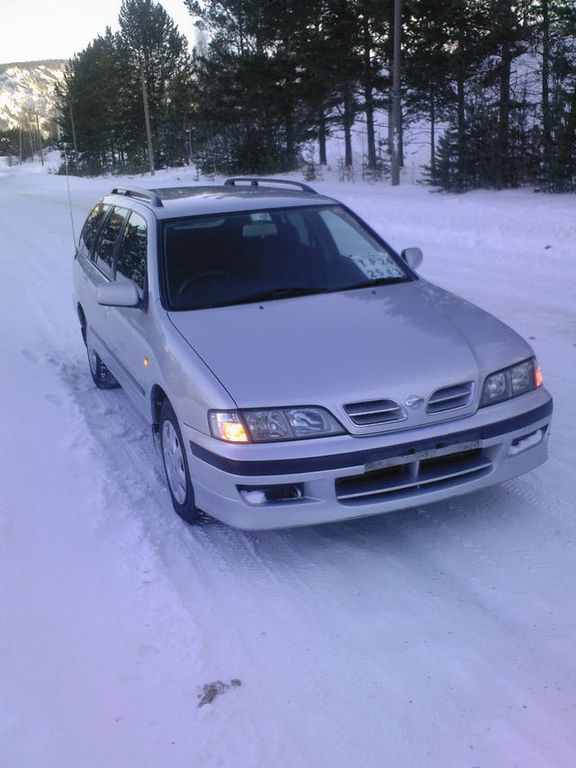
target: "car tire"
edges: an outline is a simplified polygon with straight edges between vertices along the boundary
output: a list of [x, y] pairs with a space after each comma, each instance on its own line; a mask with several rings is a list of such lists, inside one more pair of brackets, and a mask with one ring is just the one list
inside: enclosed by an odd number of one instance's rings
[[83, 332], [87, 351], [89, 366], [92, 378], [97, 388], [102, 389], [109, 389], [116, 388], [120, 386], [118, 382], [91, 345], [89, 332], [87, 330]]
[[161, 406], [159, 423], [160, 441], [160, 449], [168, 488], [174, 509], [181, 518], [189, 524], [195, 524], [200, 521], [201, 515], [195, 504], [195, 496], [190, 477], [185, 448], [177, 418], [169, 401], [165, 399]]

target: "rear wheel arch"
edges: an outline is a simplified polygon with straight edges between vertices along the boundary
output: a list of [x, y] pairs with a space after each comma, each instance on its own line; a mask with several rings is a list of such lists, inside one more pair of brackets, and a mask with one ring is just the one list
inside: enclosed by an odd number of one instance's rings
[[86, 333], [87, 323], [85, 314], [83, 308], [79, 302], [77, 305], [77, 312], [79, 319], [81, 327], [81, 331], [84, 342], [86, 345]]
[[80, 323], [82, 337], [86, 348], [91, 376], [96, 386], [100, 389], [112, 389], [120, 386], [119, 383], [107, 367], [93, 347], [86, 317], [83, 308], [79, 302], [76, 307]]

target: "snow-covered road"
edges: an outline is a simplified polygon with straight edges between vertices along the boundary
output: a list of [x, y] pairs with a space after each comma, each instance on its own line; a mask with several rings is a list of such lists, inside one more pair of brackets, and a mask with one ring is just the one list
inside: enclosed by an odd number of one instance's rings
[[[350, 204], [397, 247], [420, 245], [426, 254], [422, 274], [486, 307], [532, 340], [556, 402], [550, 461], [536, 472], [489, 491], [403, 513], [325, 527], [245, 534], [215, 523], [189, 529], [173, 514], [147, 427], [121, 391], [99, 392], [92, 386], [71, 299], [71, 238], [65, 179], [28, 168], [0, 170], [0, 586], [0, 768], [421, 768], [572, 768], [576, 763], [576, 262], [576, 196], [547, 197], [527, 192], [475, 193], [460, 197], [433, 194], [420, 187], [390, 188], [318, 182], [317, 188]], [[71, 179], [77, 231], [94, 200], [118, 181]], [[209, 704], [198, 707], [203, 685], [219, 680], [229, 686]], [[157, 184], [185, 183], [186, 175], [173, 172], [159, 176]]]

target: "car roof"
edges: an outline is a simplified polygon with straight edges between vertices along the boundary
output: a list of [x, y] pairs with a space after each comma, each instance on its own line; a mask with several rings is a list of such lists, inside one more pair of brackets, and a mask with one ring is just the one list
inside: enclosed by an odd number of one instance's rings
[[205, 215], [272, 208], [330, 205], [338, 204], [336, 200], [317, 194], [304, 184], [305, 189], [287, 189], [264, 186], [228, 185], [198, 185], [158, 188], [153, 189], [119, 188], [113, 190], [111, 194], [106, 196], [115, 198], [114, 202], [133, 200], [153, 210], [158, 219], [168, 219], [196, 215]]

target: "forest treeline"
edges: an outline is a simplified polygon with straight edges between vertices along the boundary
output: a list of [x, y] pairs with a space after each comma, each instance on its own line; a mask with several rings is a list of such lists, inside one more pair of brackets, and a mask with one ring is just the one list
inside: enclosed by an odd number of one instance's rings
[[[107, 30], [67, 64], [64, 82], [57, 93], [62, 142], [67, 145], [69, 160], [79, 173], [125, 172], [172, 166], [194, 161], [203, 172], [273, 173], [301, 168], [310, 178], [318, 165], [327, 164], [327, 138], [334, 133], [342, 140], [342, 168], [361, 162], [363, 176], [376, 179], [387, 174], [391, 137], [386, 127], [392, 102], [393, 0], [183, 0], [198, 27], [198, 42], [193, 53], [164, 8], [153, 0], [123, 0], [117, 33]], [[402, 126], [420, 125], [429, 133], [430, 152], [428, 179], [444, 189], [501, 188], [529, 185], [548, 191], [576, 191], [576, 3], [572, 0], [402, 0]], [[362, 160], [353, 151], [353, 132], [361, 132]], [[145, 113], [148, 117], [151, 140], [147, 140]]]

